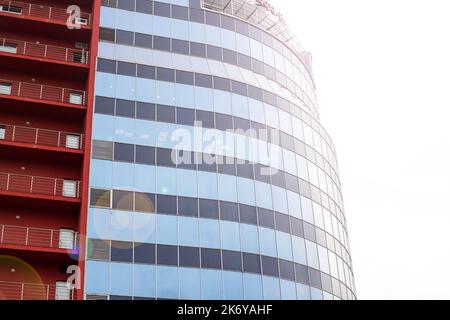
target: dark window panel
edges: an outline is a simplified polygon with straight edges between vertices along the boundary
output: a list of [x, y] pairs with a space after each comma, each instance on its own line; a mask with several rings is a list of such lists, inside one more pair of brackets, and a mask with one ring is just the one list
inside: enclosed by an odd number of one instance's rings
[[178, 197], [178, 214], [181, 216], [198, 217], [198, 199], [196, 198]]
[[155, 163], [155, 148], [153, 147], [143, 146], [137, 145], [136, 148], [136, 163], [143, 164], [154, 165]]
[[275, 225], [274, 220], [274, 215], [273, 211], [261, 208], [258, 208], [258, 218], [259, 224], [260, 226], [269, 228], [274, 229]]
[[236, 31], [241, 34], [247, 36], [249, 35], [249, 31], [248, 26], [250, 26], [246, 23], [238, 19], [235, 20], [236, 27]]
[[277, 100], [277, 96], [274, 94], [270, 92], [264, 90], [263, 93], [263, 98], [264, 102], [268, 103], [274, 106], [276, 106]]
[[171, 106], [159, 105], [157, 105], [157, 111], [156, 113], [157, 117], [157, 121], [171, 123], [175, 123], [175, 107]]
[[189, 43], [188, 41], [173, 39], [172, 40], [172, 52], [185, 55], [189, 55], [190, 54]]
[[219, 212], [218, 201], [215, 200], [199, 199], [199, 209], [200, 217], [204, 218], [219, 219]]
[[201, 264], [202, 268], [217, 269], [221, 269], [222, 267], [221, 258], [221, 254], [220, 250], [212, 249], [201, 248]]
[[157, 212], [162, 214], [177, 215], [177, 199], [175, 196], [161, 195], [157, 195]]
[[258, 74], [263, 75], [264, 75], [264, 63], [261, 62], [261, 61], [252, 58], [252, 71], [253, 71]]
[[102, 207], [107, 208], [111, 207], [111, 190], [94, 189], [90, 189], [90, 206], [97, 207]]
[[178, 258], [177, 247], [175, 246], [161, 245], [157, 245], [157, 263], [158, 265], [162, 265], [177, 266], [178, 264]]
[[226, 64], [227, 63], [234, 65], [237, 65], [237, 53], [233, 51], [227, 49], [223, 49], [223, 60]]
[[252, 273], [261, 274], [261, 265], [260, 256], [256, 254], [247, 253], [243, 253], [243, 271], [246, 272]]
[[339, 297], [341, 294], [340, 287], [340, 283], [337, 279], [333, 278], [332, 279], [332, 284], [333, 290], [333, 294]]
[[113, 195], [112, 208], [121, 210], [132, 211], [134, 210], [133, 200], [134, 197], [133, 192], [116, 190], [113, 190]]
[[167, 38], [158, 36], [154, 36], [153, 41], [153, 48], [157, 50], [165, 51], [169, 52], [170, 50], [170, 38]]
[[156, 198], [154, 194], [144, 193], [140, 193], [136, 192], [135, 195], [135, 211], [151, 213], [155, 213], [155, 200]]
[[249, 37], [260, 42], [261, 42], [262, 36], [262, 31], [256, 27], [252, 25], [248, 25], [249, 33]]
[[311, 198], [311, 191], [310, 184], [308, 182], [301, 179], [299, 179], [300, 193], [303, 196], [309, 198]]
[[249, 163], [238, 163], [237, 166], [237, 175], [240, 177], [242, 177], [250, 179], [254, 179], [253, 164]]
[[157, 80], [165, 81], [170, 82], [175, 82], [175, 70], [166, 68], [158, 67], [157, 70]]
[[153, 1], [147, 0], [136, 0], [136, 11], [141, 13], [152, 14], [153, 12]]
[[217, 163], [216, 156], [212, 154], [208, 154], [198, 153], [196, 155], [196, 159], [198, 166], [198, 170], [200, 171], [213, 172], [217, 172]]
[[267, 78], [275, 82], [276, 82], [276, 70], [270, 66], [268, 65], [264, 65], [264, 73]]
[[96, 159], [113, 161], [113, 149], [114, 143], [110, 141], [105, 141], [93, 140], [92, 151], [92, 158]]
[[194, 9], [195, 8], [190, 8], [189, 10], [190, 14], [189, 12], [190, 21], [191, 21], [204, 24], [205, 20], [204, 10]]
[[332, 284], [331, 276], [324, 273], [321, 273], [321, 280], [322, 288], [325, 292], [326, 291], [330, 293], [333, 293]]
[[182, 267], [193, 267], [197, 268], [200, 267], [200, 255], [199, 248], [187, 247], [179, 247], [179, 265]]
[[275, 218], [276, 226], [276, 230], [288, 233], [290, 233], [290, 225], [289, 216], [276, 212], [275, 213]]
[[254, 164], [254, 167], [255, 179], [258, 181], [266, 183], [270, 183], [270, 176], [268, 173], [269, 168], [266, 166], [259, 164]]
[[[248, 119], [238, 118], [240, 117], [234, 117], [234, 129], [237, 130], [242, 130], [246, 132], [250, 129], [250, 123]], [[239, 106], [235, 106], [233, 107], [237, 107]]]
[[180, 150], [181, 151], [177, 151], [177, 167], [179, 168], [191, 170], [196, 170], [197, 168], [195, 156], [195, 153], [190, 151]]
[[108, 240], [90, 239], [88, 239], [87, 244], [87, 250], [88, 256], [87, 258], [91, 260], [98, 260], [109, 261], [110, 259], [110, 241]]
[[136, 75], [136, 64], [119, 61], [118, 60], [117, 74], [135, 77]]
[[299, 219], [293, 217], [292, 216], [290, 220], [291, 226], [291, 233], [299, 237], [304, 238], [304, 232], [303, 225], [303, 221]]
[[154, 15], [166, 17], [170, 18], [171, 9], [170, 8], [170, 4], [159, 2], [154, 1]]
[[129, 31], [119, 30], [117, 30], [116, 33], [116, 41], [118, 44], [133, 45], [134, 41], [134, 33]]
[[320, 272], [314, 269], [310, 268], [308, 268], [310, 281], [310, 285], [313, 287], [320, 289], [322, 288], [321, 285], [321, 279]]
[[257, 214], [256, 207], [240, 204], [239, 205], [240, 221], [241, 223], [245, 223], [253, 225], [257, 225]]
[[207, 128], [215, 128], [214, 113], [205, 111], [197, 110], [196, 111], [196, 121], [202, 123], [202, 127]]
[[295, 281], [295, 274], [294, 263], [289, 261], [279, 259], [280, 274], [280, 278], [292, 281]]
[[132, 297], [128, 296], [111, 295], [109, 295], [109, 300], [114, 301], [123, 301], [132, 300]]
[[221, 27], [223, 28], [234, 32], [235, 30], [235, 20], [234, 18], [223, 15], [221, 15]]
[[116, 116], [126, 117], [131, 118], [135, 118], [136, 114], [135, 109], [135, 103], [136, 102], [127, 100], [117, 99], [116, 102]]
[[284, 188], [286, 187], [285, 178], [285, 174], [283, 171], [279, 170], [275, 170], [272, 175], [271, 177], [272, 179], [272, 184], [273, 184], [282, 188]]
[[[177, 166], [176, 165], [177, 160], [176, 158], [176, 154], [172, 152], [172, 149], [157, 148], [156, 154], [157, 156], [157, 160], [156, 162], [158, 166], [173, 167]], [[175, 159], [174, 157], [175, 154]]]
[[195, 110], [184, 108], [177, 108], [177, 123], [180, 124], [185, 125], [194, 126], [195, 120]]
[[156, 109], [154, 104], [141, 102], [137, 102], [137, 117], [138, 119], [149, 120], [154, 120], [156, 119], [155, 114], [155, 109]]
[[115, 99], [106, 97], [102, 97], [98, 96], [95, 99], [95, 113], [98, 113], [110, 115], [114, 115], [115, 113]]
[[221, 157], [219, 158], [222, 162], [218, 164], [218, 172], [223, 174], [236, 175], [236, 166], [235, 161], [233, 158], [225, 157]]
[[210, 59], [219, 60], [217, 61], [222, 61], [222, 48], [210, 45], [207, 45], [207, 57]]
[[299, 264], [295, 264], [295, 266], [296, 282], [297, 282], [308, 285], [310, 284], [308, 271], [308, 267]]
[[228, 130], [232, 130], [234, 129], [233, 122], [233, 117], [229, 115], [221, 114], [217, 113], [215, 114], [215, 118], [216, 128], [219, 130], [225, 131]]
[[214, 88], [220, 90], [231, 92], [231, 80], [225, 78], [214, 76]]
[[220, 16], [218, 13], [207, 11], [205, 11], [206, 17], [205, 21], [206, 23], [206, 24], [221, 28], [220, 27]]
[[154, 79], [156, 78], [155, 73], [156, 73], [156, 69], [154, 66], [138, 65], [137, 66], [137, 76], [141, 78], [150, 79]]
[[135, 157], [134, 145], [119, 143], [115, 143], [114, 146], [114, 160], [117, 161], [127, 162], [134, 163], [134, 155]]
[[126, 262], [131, 263], [133, 260], [133, 244], [130, 242], [115, 241], [111, 241], [111, 261], [118, 262]]
[[206, 45], [204, 44], [191, 42], [190, 45], [190, 51], [192, 56], [200, 57], [205, 58], [206, 56]]
[[102, 40], [106, 41], [115, 42], [116, 37], [116, 33], [114, 29], [104, 28], [100, 28], [99, 35], [99, 39]]
[[251, 57], [248, 56], [240, 53], [238, 53], [238, 64], [239, 66], [248, 70], [251, 70], [252, 68], [251, 61]]
[[210, 75], [195, 73], [195, 85], [197, 86], [209, 88], [212, 88], [212, 76]]
[[189, 9], [185, 7], [176, 5], [172, 5], [172, 18], [182, 20], [188, 20], [189, 16]]
[[149, 264], [155, 264], [156, 262], [156, 250], [155, 244], [138, 243], [134, 243], [134, 262], [136, 263]]
[[125, 0], [118, 0], [118, 6], [116, 6], [120, 9], [131, 11], [135, 11], [135, 1]]
[[241, 253], [239, 252], [234, 251], [222, 250], [222, 254], [223, 268], [224, 270], [237, 271], [242, 271]]
[[327, 246], [326, 236], [326, 232], [318, 228], [316, 228], [316, 240], [318, 244], [326, 248]]
[[194, 73], [190, 72], [177, 70], [176, 73], [176, 82], [179, 83], [189, 85], [194, 85]]
[[261, 259], [262, 265], [262, 269], [263, 275], [278, 277], [279, 275], [278, 265], [278, 261], [277, 259], [272, 257], [262, 256]]
[[220, 201], [220, 219], [223, 220], [239, 222], [239, 218], [238, 205], [235, 203]]
[[262, 101], [263, 99], [263, 90], [254, 86], [250, 85], [248, 85], [248, 93], [250, 98], [254, 98], [253, 99]]
[[262, 38], [262, 42], [266, 45], [271, 48], [273, 47], [273, 37], [267, 33], [265, 32], [261, 32]]
[[304, 233], [305, 239], [310, 240], [308, 241], [316, 242], [315, 228], [316, 227], [308, 223], [304, 222], [303, 227], [304, 225]]
[[143, 34], [139, 33], [135, 33], [135, 46], [140, 47], [146, 48], [150, 49], [153, 48], [153, 36], [151, 35]]
[[116, 61], [107, 59], [99, 58], [97, 60], [97, 71], [109, 73], [116, 74]]
[[236, 81], [232, 80], [231, 83], [232, 92], [240, 95], [247, 96], [247, 85], [243, 83]]
[[298, 179], [297, 177], [290, 174], [286, 174], [285, 179], [286, 177], [286, 185], [289, 190], [296, 193], [299, 193], [299, 188]]

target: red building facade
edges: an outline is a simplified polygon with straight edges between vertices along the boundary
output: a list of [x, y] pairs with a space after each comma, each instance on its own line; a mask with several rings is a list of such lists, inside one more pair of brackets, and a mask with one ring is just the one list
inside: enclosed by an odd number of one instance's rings
[[[82, 282], [84, 265], [85, 244], [88, 180], [89, 174], [90, 140], [96, 53], [97, 49], [100, 1], [82, 0], [34, 0], [22, 2], [1, 0], [0, 5], [0, 299], [82, 299]], [[67, 280], [73, 278], [76, 285], [73, 289], [67, 285]]]

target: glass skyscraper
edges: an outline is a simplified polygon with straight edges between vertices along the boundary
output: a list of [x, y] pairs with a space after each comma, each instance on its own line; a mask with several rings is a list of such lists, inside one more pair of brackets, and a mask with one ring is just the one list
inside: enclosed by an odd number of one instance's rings
[[229, 0], [105, 0], [101, 2], [98, 54], [95, 78], [95, 98], [92, 131], [86, 259], [84, 280], [84, 299], [355, 299], [355, 290], [346, 224], [334, 146], [319, 120], [310, 56], [286, 27], [282, 17], [265, 1]]

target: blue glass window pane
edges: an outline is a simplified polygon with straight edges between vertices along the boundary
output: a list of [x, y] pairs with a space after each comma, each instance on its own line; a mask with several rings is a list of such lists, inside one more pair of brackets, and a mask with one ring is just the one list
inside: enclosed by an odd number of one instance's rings
[[247, 252], [258, 254], [259, 252], [258, 230], [259, 229], [255, 226], [245, 224], [241, 224], [240, 227], [241, 243], [241, 247], [242, 251]]
[[102, 6], [101, 8], [100, 21], [100, 26], [109, 28], [116, 29], [116, 16], [117, 10], [116, 10], [112, 8]]
[[156, 215], [146, 213], [142, 213], [134, 212], [134, 241], [140, 243], [156, 243]]
[[111, 217], [109, 210], [102, 209], [90, 208], [88, 216], [88, 237], [96, 239], [110, 239]]
[[292, 236], [292, 240], [293, 252], [294, 260], [295, 262], [303, 265], [307, 265], [305, 241], [304, 239], [294, 236]]
[[265, 123], [264, 107], [263, 103], [257, 100], [249, 98], [248, 100], [249, 102], [249, 115], [251, 120], [260, 123]]
[[278, 278], [268, 277], [264, 276], [262, 277], [263, 281], [263, 285], [264, 299], [267, 300], [279, 300], [280, 298], [280, 283]]
[[136, 21], [134, 30], [139, 33], [152, 34], [153, 32], [153, 16], [147, 14], [136, 12], [135, 15], [135, 21]]
[[201, 282], [200, 269], [196, 269], [180, 268], [179, 270], [180, 284], [180, 299], [185, 299], [194, 300], [201, 299], [201, 290], [200, 286]]
[[128, 241], [133, 242], [133, 213], [124, 211], [111, 211], [111, 239], [121, 241]]
[[214, 106], [215, 112], [230, 115], [232, 114], [231, 93], [219, 90], [213, 90], [214, 98]]
[[287, 200], [286, 195], [286, 189], [281, 188], [276, 186], [272, 186], [272, 191], [274, 203], [274, 210], [275, 210], [282, 213], [288, 214]]
[[314, 300], [323, 300], [323, 298], [322, 291], [318, 289], [311, 287], [311, 299]]
[[278, 257], [282, 259], [292, 261], [293, 257], [292, 256], [292, 251], [291, 238], [289, 234], [283, 232], [277, 231], [276, 232]]
[[264, 255], [275, 257], [277, 256], [277, 251], [275, 235], [275, 231], [265, 228], [260, 228], [259, 230], [260, 248], [261, 254]]
[[219, 199], [222, 200], [232, 202], [237, 202], [236, 179], [234, 176], [218, 174], [218, 179]]
[[126, 76], [118, 75], [116, 77], [116, 98], [124, 99], [129, 100], [134, 100], [135, 98], [135, 82], [136, 82], [135, 78]]
[[199, 87], [195, 87], [195, 98], [197, 110], [198, 109], [206, 111], [210, 111], [212, 112], [214, 111], [213, 106], [214, 101], [213, 100], [213, 90], [211, 89]]
[[257, 181], [255, 181], [256, 206], [268, 209], [273, 209], [272, 199], [271, 192], [271, 186], [268, 184]]
[[242, 300], [243, 298], [243, 284], [242, 273], [224, 271], [223, 274], [224, 281], [223, 298], [226, 300]]
[[132, 296], [133, 272], [133, 268], [132, 264], [114, 263], [110, 263], [110, 280], [111, 286], [110, 293], [113, 295]]
[[120, 28], [121, 30], [134, 31], [135, 21], [134, 16], [134, 12], [129, 11], [125, 10], [117, 10], [117, 21], [120, 21]]
[[287, 197], [289, 212], [290, 215], [299, 219], [302, 219], [301, 209], [300, 196], [296, 193], [289, 191], [287, 191]]
[[157, 297], [159, 298], [174, 299], [178, 299], [178, 275], [177, 268], [173, 267], [157, 266]]
[[96, 74], [95, 91], [96, 95], [110, 97], [115, 97], [116, 80], [116, 76], [112, 74], [102, 73], [104, 72], [97, 72]]
[[150, 146], [154, 146], [156, 142], [156, 126], [154, 122], [143, 120], [136, 119], [135, 121], [134, 119], [135, 126], [134, 131], [135, 129], [135, 144], [139, 145]]
[[132, 119], [124, 118], [120, 117], [116, 117], [114, 123], [114, 141], [123, 143], [134, 144], [134, 120]]
[[301, 197], [302, 215], [304, 220], [312, 224], [314, 224], [314, 216], [312, 206], [312, 201], [309, 199], [302, 196]]
[[246, 97], [240, 95], [234, 94], [232, 94], [232, 105], [233, 115], [244, 119], [249, 119], [249, 114], [248, 101]]
[[311, 300], [311, 298], [310, 287], [302, 284], [297, 283], [297, 296], [299, 300]]
[[319, 263], [317, 249], [317, 245], [307, 240], [306, 241], [306, 246], [308, 265], [311, 267], [318, 270], [319, 268]]
[[179, 246], [190, 246], [194, 247], [199, 246], [199, 224], [198, 219], [194, 218], [184, 217], [178, 217], [179, 242]]
[[155, 167], [146, 165], [134, 164], [134, 186], [137, 191], [147, 193], [155, 193], [156, 189], [156, 178]]
[[240, 251], [240, 239], [239, 224], [231, 222], [226, 221], [222, 221], [220, 222], [221, 232], [221, 244], [223, 249], [238, 251]]
[[171, 30], [172, 38], [184, 40], [188, 41], [189, 39], [189, 23], [186, 21], [176, 19], [172, 19], [171, 22]]
[[175, 84], [176, 100], [176, 106], [190, 108], [194, 108], [195, 102], [195, 91], [193, 86], [180, 84]]
[[87, 261], [86, 263], [85, 288], [85, 292], [91, 294], [109, 294], [109, 263], [105, 262], [91, 261]]
[[200, 219], [200, 243], [201, 247], [212, 248], [220, 248], [220, 226], [219, 221], [214, 220], [210, 220]]
[[91, 162], [90, 187], [96, 187], [110, 189], [112, 188], [112, 162], [108, 161], [92, 159]]
[[156, 172], [157, 178], [157, 193], [164, 194], [176, 195], [176, 169], [170, 168], [157, 167], [159, 168]]
[[175, 104], [175, 87], [173, 83], [158, 81], [156, 83], [156, 103], [159, 104], [164, 105], [168, 105], [170, 106]]
[[262, 300], [263, 298], [262, 277], [259, 275], [248, 274], [244, 274], [243, 276], [244, 290], [244, 299], [249, 300]]
[[134, 277], [133, 281], [134, 285], [133, 295], [137, 297], [145, 297], [152, 298], [156, 297], [156, 266], [146, 265], [134, 264]]
[[218, 199], [218, 183], [217, 174], [198, 171], [197, 173], [198, 181], [198, 194], [199, 198], [210, 199]]
[[205, 25], [205, 31], [206, 43], [216, 46], [221, 46], [221, 33], [219, 28], [213, 26], [207, 25]]
[[93, 139], [108, 141], [113, 141], [114, 129], [114, 117], [105, 115], [95, 114], [94, 113], [93, 126]]
[[138, 78], [136, 78], [136, 100], [138, 101], [151, 103], [155, 103], [156, 101], [156, 82], [153, 80]]
[[162, 244], [173, 245], [177, 245], [177, 216], [157, 215], [157, 239], [158, 243]]
[[164, 17], [157, 16], [153, 16], [153, 30], [154, 34], [160, 36], [170, 38], [171, 22], [170, 24], [171, 19]]
[[113, 177], [113, 189], [126, 190], [133, 189], [134, 185], [134, 168], [133, 164], [127, 163], [113, 162], [113, 171], [112, 169]]
[[255, 196], [254, 181], [252, 180], [247, 179], [238, 177], [237, 180], [237, 188], [239, 203], [241, 203], [252, 206], [255, 206]]
[[222, 280], [221, 271], [213, 270], [207, 270], [203, 269], [201, 272], [202, 299], [207, 300], [218, 300], [222, 299]]
[[293, 282], [285, 280], [280, 280], [281, 288], [281, 299], [284, 300], [295, 300], [297, 299], [296, 288], [296, 284]]
[[187, 170], [177, 169], [177, 173], [178, 195], [188, 197], [197, 197], [197, 188], [198, 190], [197, 181], [197, 174], [195, 171], [191, 170]]
[[222, 42], [222, 46], [227, 49], [231, 50], [236, 51], [236, 33], [229, 31], [230, 30], [221, 29]]

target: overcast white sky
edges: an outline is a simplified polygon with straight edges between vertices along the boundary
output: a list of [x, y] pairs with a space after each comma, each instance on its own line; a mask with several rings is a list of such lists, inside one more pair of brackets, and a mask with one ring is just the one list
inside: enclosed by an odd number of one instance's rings
[[450, 0], [271, 0], [272, 4], [283, 13], [288, 23], [298, 36], [304, 47], [313, 54], [313, 65], [322, 122], [334, 140], [337, 149], [355, 274], [358, 299], [450, 299], [450, 49]]

